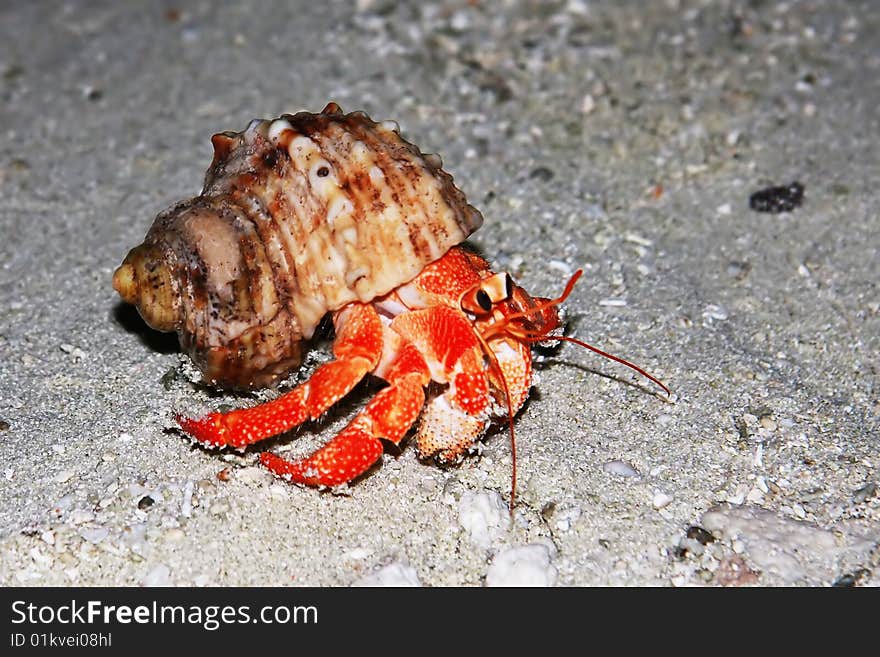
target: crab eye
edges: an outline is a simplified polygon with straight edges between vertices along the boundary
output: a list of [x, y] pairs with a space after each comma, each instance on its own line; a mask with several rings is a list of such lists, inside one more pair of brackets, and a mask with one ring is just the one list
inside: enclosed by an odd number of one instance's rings
[[484, 312], [488, 312], [491, 310], [492, 304], [491, 298], [490, 298], [488, 293], [484, 289], [479, 289], [475, 295], [475, 299], [477, 303]]
[[513, 289], [512, 279], [505, 273], [499, 273], [491, 276], [481, 281], [463, 294], [461, 300], [461, 306], [464, 311], [477, 315], [482, 315], [490, 312], [495, 304], [505, 300], [511, 296]]

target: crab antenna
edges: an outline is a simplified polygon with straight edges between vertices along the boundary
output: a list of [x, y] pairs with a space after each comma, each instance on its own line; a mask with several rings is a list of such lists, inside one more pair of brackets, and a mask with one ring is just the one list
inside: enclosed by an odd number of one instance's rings
[[663, 389], [667, 396], [670, 397], [671, 393], [668, 387], [659, 380], [638, 366], [624, 359], [599, 349], [587, 343], [572, 337], [559, 335], [541, 336], [534, 336], [524, 335], [519, 338], [531, 342], [538, 342], [555, 340], [559, 340], [573, 343], [590, 350], [604, 357], [624, 365], [634, 370], [648, 379]]
[[572, 276], [567, 283], [561, 295], [554, 299], [547, 299], [526, 310], [505, 316], [503, 320], [492, 325], [483, 337], [487, 338], [499, 333], [507, 333], [519, 339], [531, 342], [539, 342], [557, 340], [571, 342], [594, 352], [604, 357], [629, 367], [662, 388], [668, 398], [671, 394], [669, 388], [658, 379], [640, 367], [624, 359], [604, 351], [587, 343], [568, 336], [530, 333], [512, 326], [510, 321], [523, 317], [528, 318], [548, 307], [557, 306], [566, 300], [572, 291], [575, 284], [584, 271], [580, 268]]
[[510, 503], [510, 515], [513, 516], [515, 503], [515, 498], [517, 479], [517, 472], [516, 463], [517, 459], [516, 448], [514, 424], [514, 412], [509, 389], [506, 378], [495, 353], [481, 334], [475, 330], [474, 333], [481, 345], [485, 354], [489, 357], [491, 364], [497, 372], [499, 379], [501, 380], [508, 412], [508, 419], [511, 441], [512, 475]]

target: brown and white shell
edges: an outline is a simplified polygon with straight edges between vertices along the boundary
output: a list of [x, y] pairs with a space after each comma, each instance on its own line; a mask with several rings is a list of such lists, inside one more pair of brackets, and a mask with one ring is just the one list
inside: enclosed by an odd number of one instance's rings
[[425, 155], [399, 135], [396, 122], [373, 122], [363, 111], [345, 114], [332, 102], [320, 114], [301, 112], [271, 120], [253, 120], [242, 133], [225, 132], [213, 135], [214, 155], [201, 195], [173, 206], [158, 216], [140, 246], [134, 247], [114, 274], [113, 285], [124, 301], [135, 304], [148, 325], [162, 331], [177, 331], [183, 349], [193, 358], [207, 382], [224, 387], [251, 388], [272, 385], [302, 362], [302, 341], [311, 338], [323, 316], [355, 300], [367, 302], [405, 283], [479, 227], [483, 216], [465, 200], [436, 155]]

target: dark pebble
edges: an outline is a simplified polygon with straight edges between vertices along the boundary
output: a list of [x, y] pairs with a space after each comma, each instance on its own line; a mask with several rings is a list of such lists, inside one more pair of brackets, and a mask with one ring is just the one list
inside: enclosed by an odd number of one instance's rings
[[706, 545], [715, 541], [715, 537], [710, 532], [699, 526], [689, 526], [686, 532], [686, 537], [695, 540], [701, 544]]
[[795, 181], [788, 185], [769, 187], [753, 193], [749, 198], [749, 206], [753, 211], [768, 213], [776, 213], [789, 212], [802, 204], [804, 192], [804, 186], [800, 183]]
[[541, 182], [548, 182], [553, 179], [555, 174], [552, 170], [546, 167], [541, 166], [536, 168], [530, 172], [530, 178], [538, 180]]
[[859, 569], [851, 573], [847, 573], [841, 576], [833, 582], [832, 587], [842, 587], [844, 588], [856, 586], [863, 578], [871, 573], [866, 569]]
[[0, 420], [0, 431], [5, 431], [9, 429], [10, 428], [10, 424], [4, 420]]
[[180, 373], [179, 368], [176, 366], [167, 370], [161, 378], [161, 383], [166, 391], [171, 390], [180, 377]]
[[153, 506], [155, 502], [153, 498], [148, 495], [146, 495], [139, 500], [137, 505], [140, 510], [146, 510]]

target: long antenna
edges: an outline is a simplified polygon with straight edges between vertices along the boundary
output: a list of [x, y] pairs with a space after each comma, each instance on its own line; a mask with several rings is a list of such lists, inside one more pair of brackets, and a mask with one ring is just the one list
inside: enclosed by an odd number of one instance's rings
[[531, 342], [540, 342], [554, 340], [564, 341], [573, 343], [590, 350], [604, 357], [624, 365], [634, 370], [648, 379], [663, 389], [667, 396], [670, 397], [671, 393], [668, 387], [655, 377], [640, 367], [624, 359], [604, 351], [592, 345], [572, 337], [560, 335], [554, 336], [522, 336], [519, 338]]
[[571, 293], [575, 284], [584, 271], [579, 269], [572, 276], [567, 283], [561, 295], [553, 299], [542, 299], [530, 308], [504, 316], [501, 320], [486, 326], [482, 333], [475, 328], [474, 333], [502, 384], [508, 412], [508, 421], [511, 440], [512, 475], [510, 502], [510, 513], [512, 517], [514, 511], [517, 479], [515, 434], [513, 405], [507, 380], [496, 354], [489, 345], [489, 340], [501, 336], [532, 343], [548, 341], [562, 341], [574, 343], [599, 355], [624, 365], [637, 372], [663, 389], [668, 398], [672, 396], [669, 388], [658, 379], [637, 365], [573, 337], [549, 334], [551, 329], [544, 332], [531, 331], [512, 322], [517, 319], [530, 319], [547, 308], [558, 307]]
[[480, 333], [475, 330], [474, 333], [480, 343], [485, 353], [489, 358], [493, 367], [496, 369], [498, 376], [502, 383], [506, 403], [508, 412], [508, 420], [511, 442], [512, 474], [510, 501], [510, 515], [513, 516], [514, 512], [516, 488], [517, 482], [517, 457], [514, 424], [514, 413], [508, 384], [503, 369], [498, 361], [497, 356]]

